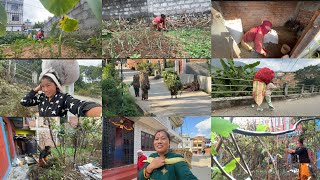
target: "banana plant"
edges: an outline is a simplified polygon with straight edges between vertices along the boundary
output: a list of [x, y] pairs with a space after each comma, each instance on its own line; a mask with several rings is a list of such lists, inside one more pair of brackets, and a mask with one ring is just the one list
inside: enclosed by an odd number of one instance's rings
[[[72, 18], [66, 15], [74, 6], [80, 2], [80, 0], [39, 0], [42, 4], [48, 11], [56, 16], [61, 16], [61, 18], [58, 23], [60, 29], [59, 42], [59, 55], [61, 58], [61, 52], [62, 38], [63, 32], [67, 32], [67, 33], [75, 31], [78, 27], [78, 20]], [[100, 22], [101, 24], [102, 16], [102, 0], [86, 0], [93, 13], [94, 13], [99, 23]]]

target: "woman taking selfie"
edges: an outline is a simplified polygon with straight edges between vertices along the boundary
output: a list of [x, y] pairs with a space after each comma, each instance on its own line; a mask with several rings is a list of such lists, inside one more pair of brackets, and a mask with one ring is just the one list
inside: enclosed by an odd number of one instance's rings
[[197, 180], [190, 170], [188, 163], [182, 156], [169, 151], [170, 137], [169, 133], [164, 130], [158, 130], [155, 135], [154, 142], [153, 142], [156, 153], [151, 154], [146, 162], [147, 162], [139, 172], [138, 178], [139, 180], [150, 179], [164, 179], [187, 180]]
[[66, 116], [68, 111], [75, 115], [79, 116], [100, 117], [102, 113], [102, 108], [99, 104], [92, 102], [88, 102], [79, 100], [72, 97], [71, 95], [63, 93], [60, 81], [58, 75], [54, 69], [50, 68], [41, 73], [40, 78], [40, 84], [29, 92], [21, 101], [22, 106], [34, 106], [38, 105], [39, 112], [39, 116], [44, 117], [48, 117], [59, 116], [61, 117]]

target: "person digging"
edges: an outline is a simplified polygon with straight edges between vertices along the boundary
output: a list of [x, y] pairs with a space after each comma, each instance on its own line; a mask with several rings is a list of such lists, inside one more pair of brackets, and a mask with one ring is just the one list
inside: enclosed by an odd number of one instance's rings
[[51, 146], [45, 146], [45, 150], [44, 148], [40, 153], [39, 160], [39, 166], [45, 168], [50, 166], [49, 160], [49, 156], [51, 156], [52, 159], [54, 159], [53, 155], [51, 153]]
[[162, 14], [161, 15], [154, 18], [152, 22], [153, 25], [155, 29], [158, 29], [156, 30], [160, 31], [162, 30], [167, 31], [166, 22], [166, 15]]

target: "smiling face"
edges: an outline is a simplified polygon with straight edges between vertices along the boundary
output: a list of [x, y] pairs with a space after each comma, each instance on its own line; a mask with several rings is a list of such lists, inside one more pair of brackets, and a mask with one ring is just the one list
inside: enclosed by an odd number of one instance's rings
[[53, 81], [49, 81], [51, 80], [48, 78], [44, 78], [41, 80], [40, 87], [41, 85], [41, 90], [43, 91], [46, 96], [46, 97], [51, 98], [57, 93], [57, 87]]
[[165, 132], [161, 131], [157, 132], [159, 133], [156, 133], [154, 141], [154, 147], [156, 151], [160, 154], [164, 154], [163, 155], [167, 153], [169, 149], [169, 145], [170, 141], [169, 138]]

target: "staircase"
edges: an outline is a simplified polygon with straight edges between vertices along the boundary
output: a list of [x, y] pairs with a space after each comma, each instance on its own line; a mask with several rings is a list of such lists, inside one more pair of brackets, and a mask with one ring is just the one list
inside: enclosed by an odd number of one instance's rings
[[133, 164], [134, 165], [129, 165], [115, 168], [103, 170], [103, 180], [131, 180], [137, 178], [138, 175], [137, 166]]

